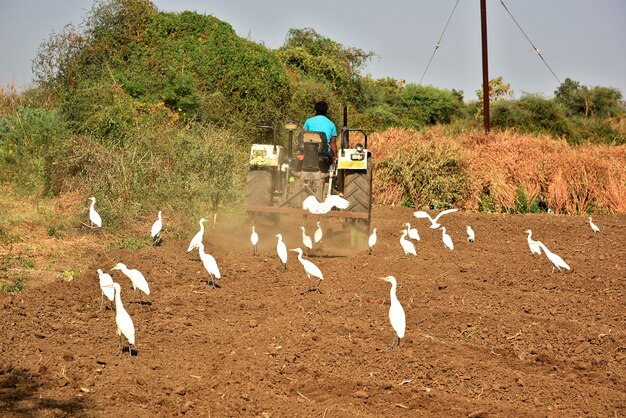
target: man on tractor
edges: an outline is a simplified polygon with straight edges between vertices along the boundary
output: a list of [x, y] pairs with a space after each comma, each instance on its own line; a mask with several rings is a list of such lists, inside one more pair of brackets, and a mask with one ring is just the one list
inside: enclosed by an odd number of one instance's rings
[[319, 101], [315, 103], [314, 107], [316, 115], [306, 120], [304, 124], [304, 129], [313, 132], [321, 132], [325, 133], [326, 138], [328, 145], [325, 149], [325, 155], [335, 166], [337, 162], [337, 146], [336, 142], [337, 134], [337, 130], [335, 124], [326, 116], [328, 111], [328, 104], [324, 101]]

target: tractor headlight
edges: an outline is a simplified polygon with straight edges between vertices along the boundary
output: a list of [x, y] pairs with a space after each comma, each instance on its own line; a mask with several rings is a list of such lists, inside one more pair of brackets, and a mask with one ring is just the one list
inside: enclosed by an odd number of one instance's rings
[[363, 152], [364, 147], [363, 146], [363, 145], [359, 143], [355, 145], [357, 146], [355, 147], [357, 152]]

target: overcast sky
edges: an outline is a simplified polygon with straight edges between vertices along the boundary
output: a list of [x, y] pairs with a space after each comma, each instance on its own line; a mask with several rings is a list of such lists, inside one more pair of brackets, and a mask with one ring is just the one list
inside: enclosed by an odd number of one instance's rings
[[[418, 83], [457, 0], [389, 0], [385, 1], [353, 0], [155, 0], [154, 4], [162, 11], [194, 10], [203, 14], [210, 14], [231, 24], [238, 34], [274, 48], [282, 45], [289, 28], [312, 27], [319, 33], [345, 45], [371, 51], [377, 54], [364, 71], [377, 78], [390, 77]], [[502, 0], [561, 82], [568, 77], [588, 86], [605, 86], [618, 88], [626, 96], [626, 0]], [[21, 89], [32, 81], [31, 63], [41, 42], [70, 22], [79, 25], [92, 6], [93, 0], [0, 0], [0, 85], [14, 84]], [[524, 93], [539, 93], [551, 98], [559, 83], [538, 56], [499, 0], [487, 0], [487, 8], [490, 78], [501, 76], [510, 84], [517, 97]], [[459, 0], [456, 10], [422, 83], [444, 88], [463, 90], [466, 100], [475, 99], [475, 90], [480, 88], [482, 80], [479, 0]]]

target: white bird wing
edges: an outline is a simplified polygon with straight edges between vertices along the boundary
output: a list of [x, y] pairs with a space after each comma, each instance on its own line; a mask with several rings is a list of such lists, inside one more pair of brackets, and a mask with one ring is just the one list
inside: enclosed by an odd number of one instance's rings
[[304, 259], [301, 260], [305, 270], [308, 274], [321, 280], [325, 279], [324, 278], [323, 275], [321, 271], [315, 264], [308, 260]]
[[132, 319], [125, 309], [121, 306], [117, 307], [116, 305], [116, 322], [118, 329], [128, 340], [129, 344], [134, 345], [135, 343], [135, 330], [134, 325]]
[[90, 209], [90, 218], [91, 222], [99, 227], [103, 226], [102, 225], [102, 222], [101, 217], [92, 206]]
[[322, 231], [319, 227], [315, 232], [314, 235], [314, 242], [317, 243], [321, 240], [323, 236], [323, 232]]
[[101, 289], [104, 294], [110, 301], [114, 300], [115, 293], [115, 289], [112, 287], [106, 287], [113, 284], [113, 282], [112, 278], [109, 274], [105, 273], [101, 273], [103, 274], [99, 274], [99, 282]]
[[304, 235], [303, 238], [303, 243], [307, 248], [312, 249], [312, 241], [310, 236], [306, 235]]
[[405, 313], [401, 304], [397, 299], [391, 304], [389, 312], [389, 316], [391, 324], [399, 338], [403, 338], [405, 334], [406, 326], [406, 318]]
[[287, 264], [288, 255], [286, 245], [282, 241], [277, 244], [277, 252], [279, 257], [283, 264]]
[[375, 245], [377, 241], [377, 235], [374, 233], [373, 233], [369, 236], [368, 240], [368, 244], [370, 248], [375, 246]]
[[406, 254], [411, 254], [415, 256], [417, 255], [416, 252], [415, 246], [412, 242], [405, 239], [401, 239], [400, 242], [405, 253]]
[[257, 245], [259, 238], [257, 233], [253, 233], [250, 238], [251, 240], [252, 245]]
[[444, 245], [445, 245], [451, 250], [455, 249], [454, 248], [454, 245], [450, 235], [446, 234], [444, 234], [442, 238], [443, 238]]
[[435, 224], [436, 223], [440, 217], [446, 214], [458, 211], [458, 209], [454, 208], [453, 209], [449, 209], [441, 211], [434, 219]]
[[221, 277], [221, 273], [215, 259], [212, 255], [208, 254], [205, 254], [207, 259], [208, 264], [208, 268], [206, 264], [204, 265], [207, 269], [215, 278], [220, 279]]
[[411, 228], [408, 230], [408, 234], [409, 238], [416, 240], [420, 240], [420, 237], [418, 232], [416, 228]]
[[426, 212], [424, 211], [417, 211], [413, 213], [414, 217], [422, 219], [425, 218], [429, 219], [432, 222], [430, 223], [434, 223], [434, 222], [433, 218]]
[[133, 269], [129, 271], [129, 276], [134, 286], [147, 295], [150, 295], [150, 290], [147, 281], [144, 276], [138, 269]]
[[336, 195], [331, 195], [326, 198], [326, 199], [324, 203], [330, 207], [328, 208], [336, 207], [339, 209], [347, 209], [350, 205], [350, 201], [347, 200], [340, 196]]
[[155, 238], [162, 228], [162, 221], [158, 219], [153, 224], [151, 228], [151, 237]]
[[314, 195], [311, 195], [304, 199], [304, 200], [302, 204], [302, 208], [305, 210], [309, 210], [310, 212], [315, 213], [314, 211], [318, 210], [320, 205], [319, 201], [318, 201]]

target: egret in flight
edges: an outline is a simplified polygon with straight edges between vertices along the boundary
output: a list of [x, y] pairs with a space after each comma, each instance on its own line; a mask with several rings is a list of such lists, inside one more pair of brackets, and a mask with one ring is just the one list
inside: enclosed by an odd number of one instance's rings
[[215, 284], [214, 279], [221, 279], [221, 274], [216, 261], [212, 255], [205, 253], [203, 244], [200, 242], [193, 247], [198, 249], [199, 255], [202, 262], [205, 268], [209, 275], [209, 277], [207, 280], [207, 285], [211, 285], [213, 288], [217, 288]]
[[162, 211], [158, 210], [158, 218], [153, 224], [151, 228], [151, 236], [155, 245], [161, 241], [160, 236], [163, 224], [162, 223]]
[[441, 226], [438, 222], [439, 218], [444, 215], [450, 213], [452, 213], [458, 211], [458, 209], [454, 208], [453, 209], [449, 209], [441, 211], [435, 218], [432, 218], [427, 212], [423, 211], [418, 211], [414, 212], [414, 216], [417, 218], [425, 218], [429, 219], [431, 223], [430, 228], [432, 229], [436, 229], [440, 227]]
[[374, 248], [377, 242], [377, 229], [375, 228], [373, 228], [373, 230], [368, 239], [368, 244], [370, 252], [369, 253], [370, 255], [373, 254]]
[[119, 337], [118, 344], [118, 356], [121, 352], [122, 334], [126, 338], [129, 344], [129, 356], [132, 356], [131, 345], [135, 345], [135, 330], [133, 322], [130, 316], [125, 309], [121, 300], [121, 289], [119, 283], [113, 282], [105, 286], [115, 289], [115, 294], [116, 316], [117, 333]]
[[307, 256], [309, 253], [311, 249], [312, 251], [313, 244], [312, 240], [310, 236], [306, 235], [304, 226], [301, 226], [302, 234], [302, 241], [304, 246], [307, 250]]
[[131, 280], [134, 290], [140, 289], [140, 303], [141, 301], [141, 292], [142, 292], [149, 296], [150, 294], [150, 290], [147, 282], [143, 274], [139, 270], [135, 269], [130, 269], [123, 263], [119, 263], [111, 270], [119, 270], [123, 273]]
[[350, 202], [340, 196], [336, 195], [329, 195], [323, 202], [319, 202], [313, 194], [304, 199], [302, 206], [304, 210], [308, 210], [311, 214], [324, 214], [329, 212], [333, 207], [337, 207], [339, 209], [346, 209], [350, 206]]
[[204, 217], [199, 220], [200, 229], [194, 236], [190, 242], [187, 252], [191, 252], [193, 248], [198, 244], [196, 243], [202, 243], [204, 232], [204, 226], [203, 224], [205, 221]]
[[257, 245], [259, 240], [259, 237], [256, 231], [255, 230], [255, 226], [252, 226], [252, 232], [250, 238], [251, 243], [253, 248], [253, 255], [258, 255]]
[[[324, 278], [322, 273], [320, 269], [316, 265], [310, 261], [302, 258], [303, 252], [301, 248], [289, 249], [289, 251], [298, 252], [298, 259], [302, 265], [308, 277], [309, 282], [309, 286], [308, 291], [317, 291], [318, 293], [322, 293], [320, 289], [321, 282]], [[312, 289], [310, 281], [311, 277], [317, 278], [319, 281], [316, 289]]]
[[380, 279], [381, 280], [391, 283], [390, 296], [389, 318], [396, 335], [393, 339], [390, 348], [394, 347], [397, 338], [397, 344], [399, 350], [400, 348], [400, 340], [405, 336], [406, 323], [406, 319], [404, 310], [398, 299], [396, 294], [397, 284], [396, 278], [393, 276], [388, 276]]
[[406, 229], [401, 231], [403, 232], [403, 233], [400, 239], [400, 243], [404, 252], [405, 255], [410, 254], [417, 256], [415, 246], [412, 241], [407, 240], [405, 239], [408, 233]]
[[552, 263], [553, 267], [552, 272], [556, 267], [560, 272], [562, 268], [569, 270], [571, 269], [568, 264], [564, 262], [562, 258], [556, 254], [551, 252], [541, 241], [537, 241], [537, 244], [541, 247], [551, 263]]
[[533, 240], [532, 237], [532, 231], [529, 229], [525, 231], [528, 235], [527, 239], [529, 247], [530, 250], [532, 254], [541, 254], [541, 248], [538, 244], [538, 241]]
[[467, 241], [471, 243], [475, 242], [475, 233], [471, 226], [468, 225], [466, 228], [467, 234]]
[[591, 228], [594, 233], [599, 233], [600, 231], [600, 230], [596, 224], [592, 221], [592, 217], [591, 216], [588, 218], [589, 222]]
[[408, 235], [409, 238], [412, 239], [419, 241], [420, 239], [420, 237], [417, 228], [411, 228], [410, 223], [406, 223], [402, 225], [405, 226], [406, 226]]
[[317, 228], [315, 232], [313, 237], [314, 243], [315, 244], [317, 245], [322, 239], [323, 237], [323, 232], [321, 228], [320, 223], [321, 222], [317, 221]]
[[442, 227], [442, 238], [444, 245], [452, 251], [454, 249], [454, 245], [451, 237], [448, 233], [447, 235], [446, 228], [444, 227]]
[[105, 295], [110, 302], [114, 301], [115, 294], [115, 290], [110, 286], [113, 282], [112, 278], [109, 274], [105, 273], [100, 269], [96, 269], [99, 277], [99, 283], [101, 290], [102, 295], [101, 296], [101, 310], [104, 306], [104, 299]]
[[95, 209], [94, 206], [96, 201], [96, 197], [90, 197], [91, 202], [89, 210], [89, 219], [90, 217], [91, 226], [95, 225], [98, 227], [102, 227], [102, 221], [101, 217]]
[[282, 235], [277, 233], [276, 237], [278, 238], [276, 250], [281, 263], [281, 265], [286, 271], [287, 267], [287, 263], [288, 255], [286, 246], [282, 239]]

